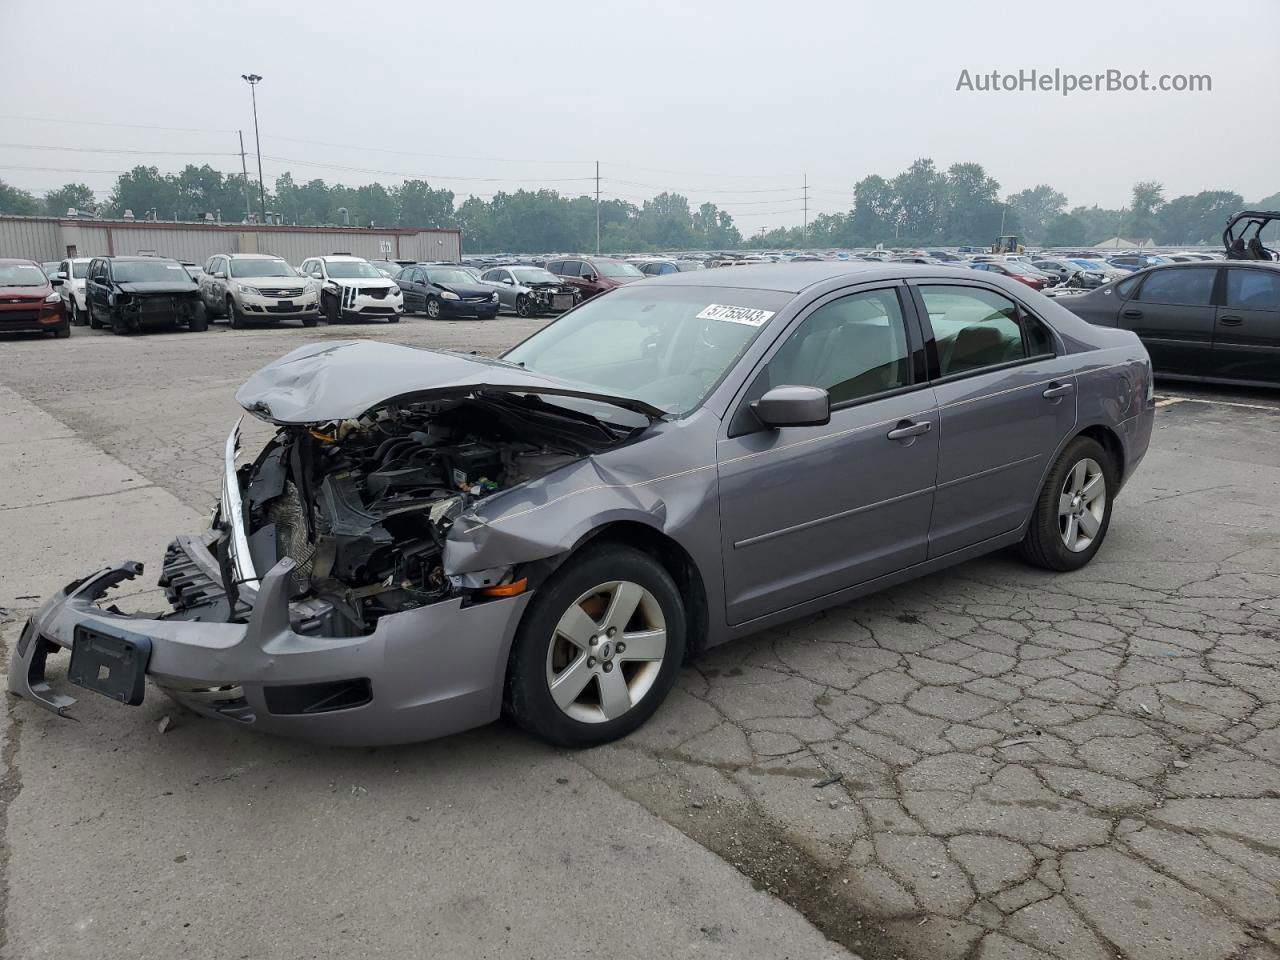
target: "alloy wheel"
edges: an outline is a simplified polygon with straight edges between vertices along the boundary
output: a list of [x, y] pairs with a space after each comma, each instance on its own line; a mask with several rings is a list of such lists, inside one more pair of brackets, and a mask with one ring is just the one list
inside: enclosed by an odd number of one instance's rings
[[1079, 553], [1088, 549], [1100, 531], [1107, 507], [1106, 479], [1102, 468], [1098, 462], [1090, 457], [1077, 462], [1067, 475], [1060, 493], [1058, 512], [1060, 534], [1066, 547], [1073, 552]]
[[626, 580], [605, 582], [583, 593], [561, 616], [549, 645], [546, 660], [546, 681], [554, 703], [569, 717], [584, 723], [601, 723], [619, 718], [643, 699], [658, 678], [667, 649], [666, 622], [656, 596], [639, 584]]

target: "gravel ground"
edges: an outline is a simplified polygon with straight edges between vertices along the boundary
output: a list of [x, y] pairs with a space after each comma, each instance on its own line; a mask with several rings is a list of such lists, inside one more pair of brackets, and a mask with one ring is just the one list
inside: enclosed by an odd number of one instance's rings
[[[1033, 960], [1242, 958], [1280, 960], [1280, 409], [1275, 393], [1181, 388], [1164, 382], [1151, 453], [1118, 502], [1108, 541], [1095, 562], [1078, 573], [1050, 576], [1001, 553], [712, 651], [685, 670], [677, 690], [648, 726], [625, 742], [567, 757], [718, 855], [760, 888], [800, 910], [823, 934], [870, 960]], [[216, 493], [221, 443], [239, 410], [231, 396], [250, 371], [298, 344], [317, 338], [367, 337], [493, 353], [537, 329], [541, 322], [504, 318], [489, 323], [406, 321], [396, 326], [171, 333], [124, 339], [77, 329], [70, 342], [0, 341], [0, 382], [201, 513]], [[277, 749], [240, 734], [234, 744], [249, 764]], [[128, 729], [136, 716], [112, 707], [101, 722]], [[203, 736], [228, 742], [234, 734], [212, 729]], [[66, 576], [79, 572], [75, 556], [66, 558]], [[499, 725], [499, 739], [523, 739]]]

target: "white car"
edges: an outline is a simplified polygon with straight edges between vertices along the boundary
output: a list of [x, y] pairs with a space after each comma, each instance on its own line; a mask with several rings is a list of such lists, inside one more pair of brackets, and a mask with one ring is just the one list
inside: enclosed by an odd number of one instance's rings
[[79, 326], [87, 324], [87, 314], [85, 286], [87, 271], [92, 258], [66, 258], [58, 264], [56, 275], [65, 282], [57, 289], [63, 301], [65, 310], [71, 324]]
[[302, 263], [301, 273], [320, 282], [320, 311], [330, 325], [350, 319], [384, 319], [392, 323], [397, 322], [404, 311], [403, 295], [397, 282], [387, 278], [366, 259], [348, 255], [333, 255], [309, 258]]

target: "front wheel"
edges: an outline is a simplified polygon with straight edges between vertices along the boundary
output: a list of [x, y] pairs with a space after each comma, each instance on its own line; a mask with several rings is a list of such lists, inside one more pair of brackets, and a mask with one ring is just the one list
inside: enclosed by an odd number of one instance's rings
[[319, 316], [307, 316], [302, 319], [303, 326], [308, 328], [317, 326], [319, 321]]
[[425, 311], [428, 318], [434, 320], [438, 320], [442, 312], [439, 300], [435, 298], [428, 298], [426, 302]]
[[516, 299], [516, 313], [522, 318], [527, 318], [533, 313], [528, 297], [522, 295]]
[[1109, 528], [1113, 496], [1118, 484], [1117, 469], [1109, 453], [1096, 441], [1088, 437], [1077, 437], [1069, 443], [1051, 470], [1039, 497], [1025, 537], [1018, 548], [1023, 558], [1034, 565], [1057, 571], [1068, 571], [1081, 568], [1091, 560], [1101, 546]]
[[341, 308], [336, 298], [329, 296], [324, 301], [325, 320], [328, 324], [335, 325], [341, 323]]
[[194, 332], [202, 332], [207, 331], [209, 322], [205, 305], [202, 301], [197, 301], [189, 305], [189, 310], [187, 326], [189, 331]]
[[225, 313], [229, 328], [234, 329], [242, 329], [246, 326], [245, 317], [238, 309], [234, 300], [232, 297], [227, 297], [225, 304]]
[[85, 326], [85, 320], [79, 310], [76, 302], [73, 297], [70, 303], [70, 314], [69, 321], [71, 325], [78, 326]]
[[560, 568], [534, 596], [517, 631], [507, 669], [507, 711], [522, 728], [553, 744], [566, 747], [588, 747], [626, 736], [644, 723], [665, 699], [678, 675], [686, 646], [686, 618], [680, 594], [667, 570], [650, 555], [622, 545], [608, 544], [589, 548]]
[[102, 329], [103, 325], [98, 319], [94, 311], [92, 302], [87, 302], [87, 310], [89, 327], [92, 329]]

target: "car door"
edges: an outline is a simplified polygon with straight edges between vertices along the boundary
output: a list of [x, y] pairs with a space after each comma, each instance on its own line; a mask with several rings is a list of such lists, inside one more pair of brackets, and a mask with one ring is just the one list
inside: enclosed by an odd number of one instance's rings
[[500, 268], [489, 272], [486, 276], [490, 278], [491, 285], [497, 290], [501, 306], [515, 310], [517, 295], [515, 278], [508, 269]]
[[937, 282], [911, 282], [922, 315], [927, 319], [931, 375], [938, 405], [941, 437], [928, 554], [931, 560], [1017, 529], [1029, 516], [1051, 457], [1064, 439], [1074, 431], [1076, 409], [1074, 361], [1062, 351], [1055, 334], [1023, 304], [993, 286], [971, 281]]
[[1118, 325], [1137, 334], [1147, 347], [1156, 372], [1202, 374], [1210, 365], [1216, 317], [1213, 296], [1218, 267], [1209, 265], [1174, 265], [1154, 268], [1144, 274], [1135, 297], [1119, 310]]
[[1280, 269], [1231, 265], [1225, 268], [1225, 282], [1216, 315], [1212, 352], [1212, 375], [1244, 380], [1280, 383]]
[[92, 304], [92, 310], [99, 320], [104, 320], [108, 315], [109, 297], [110, 289], [108, 280], [107, 263], [106, 259], [98, 258], [91, 263], [88, 280], [86, 284], [86, 295], [88, 302]]
[[[582, 275], [590, 270], [582, 260], [565, 260], [561, 268], [560, 275], [564, 278], [565, 282], [578, 290], [584, 300], [592, 296], [599, 291], [590, 280]], [[594, 278], [593, 271], [590, 277]]]
[[[776, 344], [742, 396], [717, 450], [727, 621], [737, 625], [924, 561], [939, 444], [938, 414], [932, 390], [924, 379], [922, 343], [903, 285], [830, 294], [807, 309]], [[780, 385], [810, 385], [828, 389], [832, 404], [829, 424], [764, 430], [750, 413], [749, 402]]]

